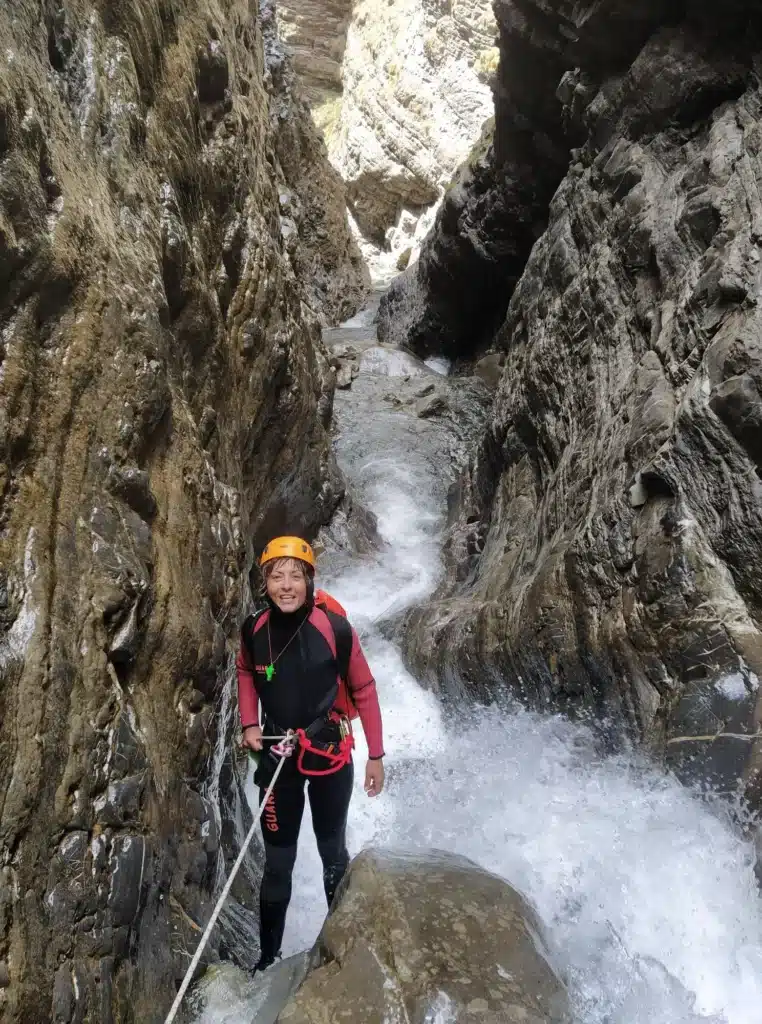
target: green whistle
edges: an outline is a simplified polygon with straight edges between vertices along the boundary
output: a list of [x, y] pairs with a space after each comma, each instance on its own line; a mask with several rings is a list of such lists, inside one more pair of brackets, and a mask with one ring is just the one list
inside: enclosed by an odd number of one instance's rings
[[275, 670], [272, 663], [265, 667], [265, 675], [268, 682], [272, 680]]

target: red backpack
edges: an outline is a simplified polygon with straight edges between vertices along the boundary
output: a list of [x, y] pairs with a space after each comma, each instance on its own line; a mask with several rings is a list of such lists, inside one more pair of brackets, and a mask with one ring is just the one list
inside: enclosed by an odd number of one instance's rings
[[352, 649], [353, 639], [352, 629], [348, 622], [346, 611], [338, 601], [325, 591], [318, 589], [315, 593], [314, 602], [327, 616], [333, 630], [336, 648], [336, 657], [340, 680], [339, 691], [334, 708], [352, 721], [358, 717], [358, 711], [352, 699], [347, 680]]
[[316, 589], [314, 597], [314, 601], [315, 605], [325, 611], [330, 611], [347, 618], [347, 613], [343, 606], [333, 597], [325, 591], [321, 589]]

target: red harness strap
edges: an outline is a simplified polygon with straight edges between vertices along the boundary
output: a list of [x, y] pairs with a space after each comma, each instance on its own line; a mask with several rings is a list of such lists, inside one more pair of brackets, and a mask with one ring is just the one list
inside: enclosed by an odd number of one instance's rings
[[[295, 730], [299, 748], [296, 765], [299, 772], [304, 775], [312, 777], [325, 776], [335, 773], [349, 763], [354, 745], [354, 739], [350, 727], [349, 731], [342, 738], [334, 753], [334, 745], [327, 746], [323, 744], [316, 746], [307, 735], [304, 729]], [[305, 768], [303, 762], [306, 753], [318, 755], [327, 761], [327, 767], [322, 770], [309, 770]]]

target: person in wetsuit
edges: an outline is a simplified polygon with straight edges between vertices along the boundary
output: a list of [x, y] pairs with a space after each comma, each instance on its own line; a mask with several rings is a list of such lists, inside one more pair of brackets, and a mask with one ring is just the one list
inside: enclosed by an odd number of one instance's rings
[[[265, 548], [260, 562], [265, 580], [267, 608], [244, 622], [237, 662], [239, 706], [245, 747], [261, 752], [255, 779], [262, 802], [280, 758], [271, 752], [274, 741], [262, 741], [264, 736], [281, 736], [288, 730], [303, 729], [315, 746], [329, 753], [343, 748], [342, 737], [346, 735], [349, 716], [359, 714], [370, 754], [365, 769], [365, 790], [370, 797], [380, 794], [384, 784], [382, 722], [375, 682], [354, 629], [325, 603], [315, 604], [314, 579], [315, 559], [311, 547], [300, 538], [277, 538]], [[279, 956], [292, 886], [292, 877], [307, 787], [315, 836], [323, 867], [324, 890], [329, 907], [349, 862], [346, 840], [347, 817], [353, 784], [353, 765], [349, 751], [343, 764], [316, 754], [298, 756], [298, 749], [284, 764], [261, 818], [266, 861], [260, 891], [260, 957], [255, 970], [266, 970]], [[330, 769], [330, 774], [309, 774]], [[264, 717], [258, 717], [260, 700]]]

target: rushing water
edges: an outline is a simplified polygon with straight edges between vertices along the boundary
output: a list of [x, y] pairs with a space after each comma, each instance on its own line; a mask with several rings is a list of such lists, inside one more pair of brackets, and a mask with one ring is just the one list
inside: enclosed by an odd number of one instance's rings
[[[337, 397], [338, 459], [357, 493], [376, 514], [385, 546], [374, 556], [343, 558], [329, 550], [322, 583], [347, 606], [378, 682], [385, 723], [388, 776], [387, 791], [372, 801], [362, 793], [363, 740], [358, 738], [358, 775], [348, 834], [351, 854], [368, 844], [447, 849], [465, 855], [509, 880], [532, 900], [546, 924], [553, 956], [569, 987], [578, 1024], [758, 1024], [762, 1019], [762, 909], [753, 872], [753, 850], [737, 829], [727, 809], [688, 790], [638, 756], [606, 756], [591, 731], [556, 716], [540, 716], [513, 705], [445, 714], [438, 701], [406, 672], [396, 647], [382, 636], [380, 624], [431, 592], [440, 574], [440, 545], [449, 469], [445, 427], [427, 426], [425, 437], [419, 421], [390, 407], [368, 374], [361, 374], [350, 393]], [[309, 947], [317, 935], [324, 916], [320, 866], [306, 814], [284, 947], [285, 954]], [[211, 995], [204, 1021], [250, 1022], [252, 1005], [222, 987]]]

